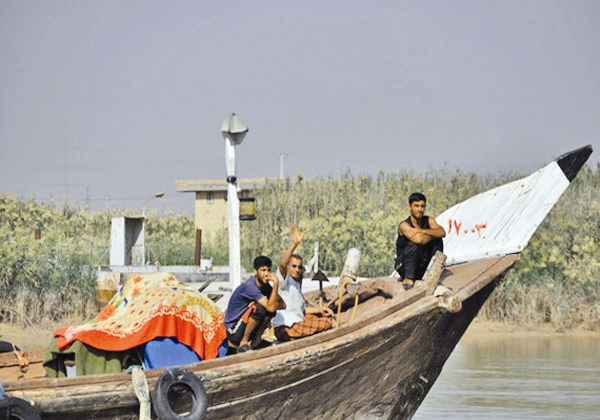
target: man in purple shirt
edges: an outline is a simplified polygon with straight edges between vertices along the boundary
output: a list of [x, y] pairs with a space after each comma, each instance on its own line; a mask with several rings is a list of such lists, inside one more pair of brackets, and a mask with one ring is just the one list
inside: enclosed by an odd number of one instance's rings
[[271, 259], [265, 256], [259, 256], [254, 259], [254, 274], [234, 290], [229, 301], [225, 316], [225, 325], [227, 329], [228, 343], [228, 354], [240, 353], [251, 350], [251, 342], [259, 342], [263, 331], [269, 324], [277, 309], [285, 309], [285, 302], [278, 296], [279, 281], [276, 275], [271, 272], [272, 263]]

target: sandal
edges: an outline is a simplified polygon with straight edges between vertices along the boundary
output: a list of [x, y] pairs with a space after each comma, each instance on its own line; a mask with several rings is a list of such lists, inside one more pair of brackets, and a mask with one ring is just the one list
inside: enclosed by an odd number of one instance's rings
[[249, 344], [244, 344], [237, 349], [237, 353], [242, 353], [251, 350], [251, 348]]

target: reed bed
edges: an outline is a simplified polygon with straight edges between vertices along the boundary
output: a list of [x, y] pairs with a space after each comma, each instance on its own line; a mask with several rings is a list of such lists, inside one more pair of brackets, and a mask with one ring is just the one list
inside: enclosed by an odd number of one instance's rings
[[[337, 177], [326, 177], [310, 180], [290, 178], [269, 183], [255, 193], [257, 217], [255, 221], [241, 223], [242, 265], [250, 271], [254, 257], [260, 254], [271, 256], [275, 263], [290, 241], [289, 227], [296, 223], [306, 236], [298, 251], [308, 261], [312, 256], [315, 242], [319, 242], [319, 268], [339, 275], [349, 248], [356, 247], [362, 251], [361, 275], [373, 277], [391, 274], [394, 257], [398, 222], [407, 217], [407, 196], [414, 191], [422, 191], [428, 198], [428, 214], [435, 215], [454, 204], [480, 192], [520, 177], [518, 172], [484, 176], [456, 171], [430, 171], [426, 174], [381, 172], [375, 176], [346, 172]], [[89, 319], [99, 311], [96, 301], [96, 266], [108, 263], [108, 245], [110, 241], [110, 221], [114, 216], [137, 215], [135, 210], [112, 209], [93, 212], [86, 208], [73, 208], [52, 203], [40, 203], [33, 197], [23, 200], [10, 193], [0, 194], [0, 321], [18, 323], [24, 326], [59, 322], [69, 317]], [[510, 272], [480, 312], [480, 317], [528, 328], [551, 323], [559, 331], [580, 327], [600, 331], [600, 193], [600, 170], [585, 166], [533, 237], [523, 254], [519, 267]], [[146, 223], [146, 247], [154, 250], [148, 261], [165, 265], [193, 264], [195, 229], [192, 215], [169, 210], [162, 214], [148, 213]], [[227, 264], [227, 232], [223, 229], [202, 246], [202, 255], [212, 257], [216, 265]]]

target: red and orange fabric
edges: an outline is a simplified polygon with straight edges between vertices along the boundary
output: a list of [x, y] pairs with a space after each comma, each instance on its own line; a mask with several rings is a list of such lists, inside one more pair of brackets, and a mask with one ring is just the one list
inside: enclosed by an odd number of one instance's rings
[[83, 325], [64, 327], [55, 331], [58, 349], [65, 350], [73, 341], [78, 340], [97, 349], [108, 351], [124, 351], [140, 345], [159, 337], [171, 337], [191, 348], [204, 360], [217, 357], [219, 347], [226, 338], [226, 330], [224, 324], [224, 315], [214, 302], [204, 296], [196, 290], [178, 281], [172, 273], [159, 273], [139, 275], [130, 275], [123, 287], [118, 291], [95, 319]]

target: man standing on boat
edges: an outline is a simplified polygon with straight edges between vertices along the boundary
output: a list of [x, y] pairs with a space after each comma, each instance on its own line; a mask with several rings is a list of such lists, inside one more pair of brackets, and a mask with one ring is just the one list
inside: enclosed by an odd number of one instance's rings
[[228, 354], [240, 353], [250, 350], [252, 343], [259, 343], [264, 330], [277, 310], [286, 308], [285, 303], [278, 294], [279, 280], [275, 274], [271, 272], [272, 263], [271, 259], [265, 256], [259, 256], [254, 259], [254, 274], [234, 290], [229, 300], [225, 316], [225, 325], [227, 329], [228, 345]]
[[301, 288], [304, 270], [302, 257], [294, 253], [295, 249], [301, 242], [304, 234], [299, 232], [296, 226], [292, 226], [291, 230], [292, 238], [292, 243], [281, 258], [279, 268], [275, 275], [279, 278], [281, 296], [286, 304], [286, 309], [278, 311], [272, 321], [276, 338], [280, 341], [289, 341], [312, 335], [330, 329], [333, 324], [333, 311], [326, 307], [309, 307], [304, 299]]
[[426, 207], [426, 198], [421, 192], [416, 192], [409, 195], [408, 206], [410, 216], [399, 224], [398, 231], [398, 237], [396, 242], [397, 256], [395, 263], [395, 268], [401, 278], [406, 290], [412, 288], [415, 280], [421, 280], [433, 255], [438, 251], [443, 252], [443, 237], [447, 236], [444, 228], [437, 224], [434, 218], [424, 215]]

